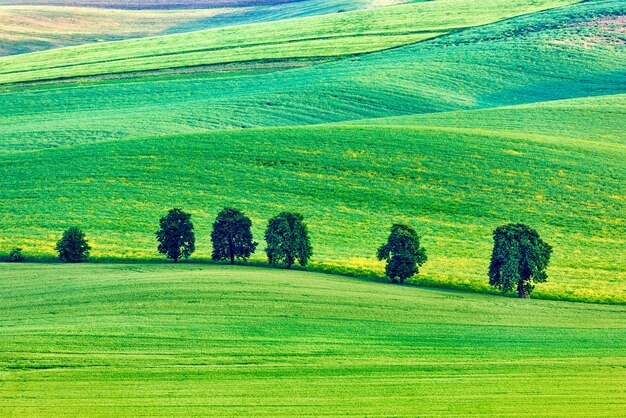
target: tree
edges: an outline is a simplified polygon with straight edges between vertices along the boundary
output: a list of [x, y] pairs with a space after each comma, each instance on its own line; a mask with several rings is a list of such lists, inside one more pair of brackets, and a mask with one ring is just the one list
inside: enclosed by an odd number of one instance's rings
[[59, 254], [60, 259], [66, 262], [74, 263], [86, 261], [88, 259], [91, 248], [85, 238], [85, 234], [77, 227], [69, 227], [63, 234], [62, 238], [56, 243], [56, 250]]
[[541, 239], [536, 231], [522, 223], [501, 226], [495, 229], [493, 233], [494, 245], [489, 270], [489, 283], [503, 292], [511, 292], [515, 287], [520, 298], [529, 297], [535, 286], [530, 282], [538, 283], [547, 281], [546, 269], [552, 253], [552, 247]]
[[191, 214], [183, 212], [180, 208], [172, 208], [165, 216], [160, 219], [160, 229], [155, 233], [156, 237], [159, 242], [158, 249], [159, 253], [166, 255], [166, 257], [171, 259], [176, 263], [180, 257], [187, 259], [195, 250], [195, 240], [193, 223], [191, 221]]
[[251, 220], [243, 213], [237, 209], [226, 207], [217, 216], [216, 220], [213, 225], [213, 230], [211, 236], [213, 248], [212, 257], [213, 260], [222, 260], [229, 259], [231, 264], [234, 264], [236, 258], [247, 259], [254, 253], [258, 243], [253, 242], [253, 235], [251, 231]]
[[386, 260], [386, 275], [394, 282], [398, 282], [403, 283], [406, 279], [411, 277], [419, 272], [419, 268], [427, 261], [426, 250], [420, 246], [420, 237], [414, 228], [408, 225], [402, 224], [395, 224], [391, 227], [391, 231], [386, 243], [378, 249], [377, 256], [379, 260]]
[[12, 262], [24, 262], [25, 258], [22, 252], [22, 248], [16, 247], [10, 251], [9, 256], [9, 261]]
[[283, 212], [269, 220], [265, 235], [265, 239], [267, 244], [266, 253], [270, 264], [284, 263], [289, 270], [297, 259], [300, 265], [305, 266], [312, 255], [312, 247], [310, 243], [307, 226], [303, 221], [303, 217], [300, 213]]

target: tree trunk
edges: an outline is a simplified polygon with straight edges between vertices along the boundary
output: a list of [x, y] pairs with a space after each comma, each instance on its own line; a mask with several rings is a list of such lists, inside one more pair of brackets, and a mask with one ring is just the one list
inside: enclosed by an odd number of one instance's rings
[[517, 290], [519, 299], [520, 298], [527, 298], [528, 296], [528, 295], [524, 288], [524, 280], [519, 280], [518, 283]]
[[234, 246], [234, 244], [231, 239], [229, 242], [229, 249], [230, 261], [231, 265], [234, 265], [235, 261]]

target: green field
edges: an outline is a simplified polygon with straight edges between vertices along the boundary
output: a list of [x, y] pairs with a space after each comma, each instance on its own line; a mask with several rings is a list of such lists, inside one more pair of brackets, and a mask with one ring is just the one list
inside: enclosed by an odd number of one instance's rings
[[[422, 234], [430, 259], [416, 283], [488, 291], [486, 274], [493, 228], [508, 221], [532, 224], [555, 248], [549, 282], [538, 287], [536, 295], [544, 298], [626, 303], [626, 227], [625, 220], [626, 42], [619, 22], [626, 14], [624, 3], [610, 0], [572, 4], [550, 1], [487, 4], [473, 0], [440, 0], [166, 36], [61, 49], [0, 59], [4, 80], [29, 80], [28, 84], [0, 84], [0, 198], [5, 209], [0, 224], [0, 254], [20, 245], [30, 257], [52, 257], [54, 244], [64, 228], [76, 223], [87, 232], [97, 258], [148, 259], [156, 257], [154, 232], [158, 218], [170, 207], [181, 206], [193, 213], [198, 235], [197, 259], [210, 256], [209, 230], [215, 214], [225, 205], [236, 205], [251, 215], [258, 240], [268, 219], [285, 208], [303, 212], [311, 228], [315, 266], [338, 270], [354, 269], [380, 275], [383, 265], [375, 260], [375, 250], [394, 221], [412, 222]], [[352, 56], [352, 39], [370, 49], [392, 37], [425, 36], [432, 31], [448, 35], [378, 52]], [[191, 49], [210, 45], [223, 49], [201, 53], [201, 60], [216, 58], [220, 64], [189, 68]], [[312, 44], [332, 41], [342, 56], [329, 59]], [[71, 76], [68, 80], [40, 81], [40, 74]], [[106, 74], [95, 77], [75, 77], [91, 67]], [[164, 72], [173, 58], [185, 67]], [[245, 63], [226, 64], [234, 55], [245, 57]], [[109, 65], [120, 65], [133, 73], [122, 75]], [[271, 49], [256, 50], [265, 42], [271, 42]]]
[[[0, 198], [5, 202], [4, 233], [0, 235], [1, 248], [22, 245], [31, 255], [52, 256], [53, 245], [63, 229], [75, 223], [87, 231], [97, 257], [156, 258], [154, 234], [158, 219], [169, 207], [180, 206], [193, 212], [197, 235], [197, 257], [210, 257], [210, 227], [217, 212], [225, 205], [240, 207], [252, 217], [254, 234], [259, 239], [269, 218], [286, 208], [303, 212], [310, 226], [316, 262], [381, 272], [382, 264], [375, 260], [375, 251], [392, 223], [401, 220], [414, 224], [423, 235], [430, 259], [418, 282], [486, 290], [492, 230], [501, 223], [521, 221], [537, 226], [543, 236], [556, 247], [549, 282], [538, 287], [537, 294], [544, 297], [626, 303], [624, 196], [626, 150], [620, 142], [624, 114], [606, 112], [605, 140], [585, 141], [547, 133], [523, 135], [502, 126], [490, 133], [409, 126], [359, 126], [241, 130], [107, 142], [0, 156], [0, 178], [13, 187], [0, 190]], [[565, 112], [559, 115], [574, 124], [576, 117]], [[554, 108], [569, 108], [555, 104], [544, 107], [547, 115]], [[21, 225], [18, 232], [8, 226]], [[587, 111], [594, 108], [591, 99]]]
[[[603, 1], [564, 7], [452, 33], [439, 39], [389, 51], [320, 64], [304, 63], [304, 68], [253, 66], [206, 73], [198, 72], [6, 87], [0, 98], [3, 201], [7, 209], [0, 238], [3, 250], [19, 244], [31, 255], [50, 256], [56, 236], [71, 222], [86, 228], [95, 245], [94, 255], [113, 257], [154, 257], [154, 221], [170, 206], [181, 205], [195, 213], [201, 238], [207, 236], [212, 216], [225, 204], [239, 205], [254, 216], [258, 237], [267, 218], [284, 207], [295, 207], [310, 218], [318, 263], [381, 270], [372, 253], [389, 224], [400, 218], [413, 222], [422, 230], [433, 254], [422, 281], [484, 290], [490, 231], [499, 223], [520, 220], [536, 225], [557, 247], [550, 281], [542, 296], [599, 301], [624, 301], [624, 147], [624, 95], [606, 95], [623, 92], [625, 48], [619, 46], [620, 33], [611, 20], [625, 12], [621, 2]], [[316, 24], [302, 28], [301, 19], [269, 24], [281, 29], [272, 39], [290, 42], [302, 30], [319, 35], [341, 21], [344, 33], [378, 31], [409, 24], [416, 15], [429, 11], [439, 18], [418, 20], [423, 30], [452, 27], [447, 0], [430, 4], [413, 4], [305, 19]], [[138, 52], [118, 45], [139, 45], [139, 52], [160, 41], [166, 51], [187, 46], [170, 40], [202, 39], [208, 31], [189, 34], [59, 50], [35, 55], [51, 57], [51, 61], [28, 62], [29, 54], [6, 58], [6, 64], [54, 67], [75, 50], [115, 52], [131, 57]], [[334, 121], [390, 126], [237, 130], [176, 135], [223, 127], [297, 125]], [[224, 45], [271, 36], [252, 25], [214, 31], [223, 35]], [[466, 25], [497, 18], [500, 9], [462, 0], [463, 6], [483, 8]], [[196, 255], [204, 258], [211, 252], [205, 237]], [[600, 39], [593, 48], [577, 46], [594, 35]], [[277, 47], [273, 53], [311, 52], [300, 46], [293, 50]], [[578, 99], [545, 102], [549, 99], [582, 96]], [[486, 108], [442, 113], [435, 110]], [[519, 1], [520, 9], [539, 6]], [[534, 104], [492, 108], [517, 102]], [[183, 183], [167, 184], [170, 178], [181, 178]], [[125, 140], [89, 145], [101, 140]], [[150, 134], [168, 135], [145, 139]]]
[[[120, 74], [60, 82], [0, 86], [0, 150], [19, 150], [113, 139], [134, 138], [154, 134], [188, 133], [220, 128], [258, 127], [314, 124], [370, 118], [501, 106], [571, 98], [624, 93], [626, 84], [626, 48], [620, 42], [619, 26], [607, 23], [617, 15], [626, 14], [626, 7], [618, 0], [584, 3], [540, 13], [534, 13], [488, 25], [454, 32], [446, 36], [404, 47], [360, 56], [350, 56], [328, 62], [319, 62], [319, 55], [305, 59], [282, 59], [278, 62], [259, 61], [175, 70], [184, 73], [168, 72], [122, 78]], [[34, 63], [27, 54], [0, 59], [0, 64], [16, 69], [45, 65], [45, 61]], [[30, 77], [33, 71], [2, 74], [5, 79]], [[590, 38], [599, 39], [593, 47], [582, 47], [574, 41]], [[61, 54], [63, 49], [32, 55]], [[276, 46], [269, 52], [280, 56], [282, 49]], [[105, 48], [104, 43], [80, 48]], [[426, 19], [420, 26], [427, 29], [430, 21]], [[366, 13], [388, 9], [380, 8]]]
[[388, 285], [327, 275], [256, 268], [182, 265], [44, 265], [0, 266], [0, 333], [0, 416], [64, 415], [99, 416], [142, 415], [355, 416], [621, 416], [626, 405], [626, 340], [625, 307], [528, 300]]
[[[479, 0], [441, 0], [433, 2], [421, 2], [398, 6], [266, 23], [245, 25], [159, 37], [122, 41], [112, 44], [98, 44], [52, 50], [31, 55], [27, 54], [0, 59], [0, 83], [10, 83], [85, 76], [240, 62], [342, 56], [387, 49], [416, 42], [466, 27], [482, 25], [513, 16], [544, 9], [571, 4], [571, 0], [540, 0], [531, 5], [525, 0], [497, 0], [486, 4]], [[450, 14], [451, 5], [460, 5], [458, 13]]]
[[[439, 416], [618, 417], [626, 412], [626, 2], [619, 0], [0, 0], [0, 262], [16, 247], [22, 247], [27, 263], [0, 263], [0, 416]], [[553, 247], [547, 282], [537, 285], [530, 300], [502, 294], [487, 284], [494, 229], [508, 223], [526, 223]], [[307, 266], [286, 270], [267, 266], [262, 236], [269, 219], [283, 211], [300, 212], [307, 223], [314, 255]], [[211, 262], [211, 226], [218, 212], [229, 205], [250, 215], [258, 253], [234, 266]], [[398, 221], [415, 227], [429, 259], [405, 285], [391, 285], [375, 252]], [[157, 253], [158, 219], [175, 206], [193, 214], [196, 250], [189, 261], [172, 264]], [[90, 264], [56, 263], [55, 243], [70, 226], [80, 226], [92, 247]]]
[[138, 8], [112, 8], [112, 4], [105, 2], [84, 3], [73, 1], [68, 2], [52, 1], [10, 1], [0, 1], [0, 56], [26, 53], [73, 45], [194, 31], [211, 28], [262, 22], [371, 8], [403, 2], [400, 0], [304, 0], [280, 4], [228, 4], [227, 2], [199, 3], [202, 8], [185, 9], [156, 7], [145, 2], [137, 2]]

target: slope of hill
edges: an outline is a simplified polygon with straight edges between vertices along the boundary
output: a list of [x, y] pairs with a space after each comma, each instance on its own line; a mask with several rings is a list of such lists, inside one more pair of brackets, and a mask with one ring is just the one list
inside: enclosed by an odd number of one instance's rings
[[592, 142], [560, 136], [559, 125], [545, 125], [543, 134], [523, 135], [503, 128], [484, 132], [408, 127], [319, 127], [218, 131], [211, 133], [108, 142], [0, 156], [0, 195], [6, 211], [0, 231], [0, 248], [24, 247], [27, 253], [49, 256], [60, 231], [73, 223], [85, 228], [94, 245], [93, 255], [139, 258], [156, 256], [153, 232], [161, 214], [170, 207], [181, 206], [193, 213], [198, 237], [196, 257], [210, 257], [209, 231], [216, 212], [225, 205], [239, 206], [252, 216], [256, 238], [260, 238], [268, 218], [284, 209], [295, 209], [307, 216], [315, 249], [314, 261], [381, 271], [382, 265], [375, 260], [375, 251], [392, 223], [402, 219], [419, 227], [430, 258], [418, 282], [486, 290], [492, 230], [500, 224], [518, 220], [534, 225], [555, 248], [549, 282], [536, 290], [539, 296], [594, 301], [626, 302], [626, 244], [623, 219], [626, 148], [615, 139], [623, 134], [623, 115], [615, 113], [606, 127], [607, 140]]
[[264, 269], [133, 264], [71, 266], [51, 265], [0, 266], [0, 303], [3, 307], [0, 328], [0, 415], [163, 416], [292, 416], [296, 415], [409, 416], [620, 416], [626, 401], [624, 307], [513, 299], [384, 285], [325, 275]]
[[498, 135], [510, 137], [535, 139], [539, 137], [547, 140], [551, 138], [555, 141], [568, 140], [589, 141], [607, 144], [626, 145], [626, 95], [608, 95], [566, 100], [553, 101], [514, 106], [465, 111], [435, 113], [352, 121], [350, 125], [385, 125], [443, 129], [450, 131], [474, 132], [481, 135]]
[[[487, 5], [479, 0], [441, 0], [432, 2], [417, 3], [377, 9], [288, 20], [266, 24], [247, 25], [161, 37], [123, 41], [113, 44], [95, 44], [0, 59], [0, 84], [94, 75], [241, 62], [348, 55], [386, 49], [415, 42], [445, 33], [453, 29], [484, 24], [521, 14], [572, 3], [564, 0], [543, 0], [531, 6], [525, 0], [496, 0]], [[456, 8], [456, 14], [448, 13], [452, 6]]]
[[[624, 93], [626, 88], [626, 45], [619, 43], [620, 33], [614, 26], [596, 24], [626, 13], [624, 3], [615, 1], [584, 3], [458, 32], [414, 45], [318, 65], [311, 62], [294, 61], [241, 63], [237, 65], [205, 67], [205, 71], [125, 79], [97, 79], [76, 83], [7, 87], [0, 97], [0, 149], [33, 149], [50, 146], [153, 134], [165, 134], [219, 128], [308, 124], [388, 116], [507, 105], [603, 94]], [[591, 47], [582, 46], [571, 40], [583, 42], [590, 37], [601, 39]], [[5, 73], [0, 77], [31, 77], [27, 73]], [[9, 64], [17, 67], [18, 63], [4, 58], [4, 73]], [[280, 49], [271, 54], [283, 54]]]
[[169, 9], [192, 8], [210, 8], [233, 7], [244, 7], [262, 5], [276, 5], [292, 3], [296, 3], [304, 0], [0, 0], [0, 5], [39, 5], [62, 6], [87, 7], [109, 8], [122, 9]]
[[0, 8], [0, 56], [24, 53], [71, 45], [154, 35], [173, 30], [183, 25], [190, 26], [195, 22], [209, 17], [214, 18], [220, 13], [228, 13], [230, 9], [188, 10], [163, 11], [157, 10], [126, 10], [61, 7], [6, 6]]
[[33, 2], [26, 6], [7, 6], [5, 2], [0, 2], [0, 56], [31, 52], [72, 45], [193, 31], [226, 26], [332, 13], [376, 7], [403, 2], [399, 0], [381, 1], [377, 0], [304, 0], [295, 2], [276, 4], [261, 4], [242, 7], [212, 7], [208, 9], [149, 9], [135, 10], [104, 8], [111, 5], [107, 2], [94, 4], [101, 7], [50, 6], [43, 2], [33, 6]]
[[[49, 256], [60, 231], [72, 223], [86, 228], [99, 257], [154, 257], [154, 223], [169, 207], [182, 206], [194, 213], [199, 237], [198, 258], [210, 255], [209, 230], [214, 214], [224, 205], [233, 204], [252, 214], [258, 238], [268, 217], [285, 208], [297, 209], [308, 217], [314, 236], [316, 261], [338, 268], [352, 267], [382, 271], [373, 254], [391, 223], [403, 219], [419, 227], [431, 255], [419, 282], [484, 290], [493, 227], [516, 220], [531, 224], [556, 247], [549, 282], [538, 290], [539, 296], [591, 301], [626, 302], [624, 218], [624, 94], [626, 90], [626, 44], [620, 23], [626, 14], [626, 5], [618, 1], [587, 2], [519, 16], [482, 26], [453, 31], [460, 18], [440, 7], [462, 4], [483, 12], [464, 21], [473, 24], [501, 15], [502, 9], [468, 0], [422, 3], [276, 23], [67, 49], [0, 60], [6, 73], [0, 77], [23, 77], [31, 82], [4, 86], [0, 98], [0, 196], [7, 211], [0, 224], [0, 251], [20, 245], [31, 255]], [[88, 63], [87, 56], [66, 57], [67, 51], [92, 51], [94, 59], [106, 51], [130, 69], [141, 69], [136, 53], [162, 51], [164, 57], [147, 56], [146, 65], [170, 62], [177, 49], [170, 41], [231, 32], [238, 35], [214, 41], [226, 48], [216, 56], [221, 65], [177, 69], [169, 72], [117, 74], [36, 83], [32, 73], [58, 70], [49, 64], [66, 62], [71, 75]], [[343, 27], [345, 37], [332, 40], [347, 55], [352, 38], [387, 37], [396, 23], [406, 30], [443, 30], [450, 33], [431, 40], [374, 53], [317, 62], [325, 53], [306, 43], [349, 17], [362, 16]], [[205, 132], [209, 129], [319, 124], [342, 121], [374, 126], [337, 126], [249, 129]], [[236, 51], [256, 40], [277, 41], [266, 51]], [[226, 65], [230, 52], [254, 62]], [[180, 45], [182, 65], [189, 65], [190, 44]], [[419, 10], [417, 24], [398, 11]], [[47, 56], [57, 59], [28, 64], [24, 58]], [[249, 28], [283, 28], [281, 33], [260, 33]], [[519, 10], [548, 5], [518, 1]], [[438, 10], [440, 20], [428, 20], [426, 10]], [[268, 60], [268, 56], [284, 56], [277, 61]]]

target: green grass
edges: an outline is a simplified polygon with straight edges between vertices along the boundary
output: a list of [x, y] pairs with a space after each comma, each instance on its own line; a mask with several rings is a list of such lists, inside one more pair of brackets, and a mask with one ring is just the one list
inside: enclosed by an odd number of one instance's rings
[[[102, 2], [94, 7], [77, 7], [77, 1], [60, 7], [58, 2], [48, 2], [56, 5], [37, 4], [31, 1], [26, 5], [10, 5], [11, 2], [0, 2], [0, 56], [25, 53], [81, 44], [171, 34], [220, 27], [278, 20], [296, 17], [300, 17], [371, 8], [380, 6], [381, 0], [304, 0], [295, 2], [273, 5], [267, 4], [258, 4], [254, 6], [236, 7], [223, 6], [206, 9], [152, 9], [143, 7], [139, 10], [112, 9]], [[393, 0], [385, 3], [401, 2], [403, 0]]]
[[51, 415], [112, 416], [128, 415], [277, 416], [311, 415], [402, 416], [620, 416], [626, 403], [624, 307], [517, 299], [380, 284], [327, 275], [254, 268], [180, 265], [4, 265], [0, 265], [0, 334], [0, 416]]
[[[301, 125], [379, 117], [501, 106], [568, 98], [625, 93], [626, 79], [626, 48], [619, 43], [619, 29], [599, 22], [626, 13], [623, 2], [610, 1], [585, 3], [540, 13], [536, 13], [481, 27], [461, 31], [406, 47], [323, 63], [304, 61], [305, 67], [286, 70], [283, 62], [248, 63], [248, 74], [240, 73], [241, 65], [210, 67], [213, 71], [181, 75], [175, 74], [117, 80], [109, 79], [27, 86], [4, 86], [0, 95], [0, 150], [11, 151], [159, 134], [185, 133], [218, 128]], [[598, 37], [603, 40], [592, 47], [561, 42]], [[277, 65], [276, 71], [266, 72], [273, 64]]]
[[622, 134], [626, 128], [626, 95], [608, 95], [575, 99], [536, 103], [524, 105], [465, 111], [435, 113], [352, 121], [350, 125], [377, 125], [410, 126], [458, 131], [483, 135], [496, 134], [524, 138], [552, 138], [555, 142], [564, 139], [626, 145], [626, 137]]
[[[256, 238], [260, 238], [268, 218], [287, 208], [303, 212], [311, 228], [315, 262], [382, 271], [382, 265], [375, 260], [375, 252], [393, 222], [404, 221], [414, 224], [423, 235], [429, 258], [418, 282], [486, 291], [492, 229], [506, 222], [526, 222], [537, 229], [555, 248], [549, 282], [538, 286], [537, 293], [540, 297], [626, 303], [625, 239], [623, 213], [626, 178], [623, 168], [626, 149], [614, 140], [592, 142], [560, 136], [557, 124], [550, 135], [523, 135], [502, 130], [481, 134], [437, 128], [365, 126], [240, 130], [107, 142], [0, 156], [0, 198], [4, 203], [5, 215], [0, 222], [0, 251], [21, 245], [29, 255], [52, 256], [54, 243], [64, 228], [76, 224], [85, 229], [94, 246], [94, 257], [156, 258], [154, 235], [159, 217], [170, 207], [181, 206], [193, 213], [197, 232], [197, 258], [210, 257], [210, 228], [215, 215], [225, 204], [240, 207], [252, 217]], [[618, 139], [623, 131], [623, 116], [616, 112], [604, 130]]]
[[219, 15], [220, 11], [212, 10], [125, 10], [45, 6], [0, 6], [0, 56], [30, 52], [84, 43], [117, 40], [128, 38], [157, 35], [170, 30], [174, 30], [184, 24], [190, 26], [195, 22]]
[[[525, 13], [571, 4], [573, 0], [542, 0], [531, 3], [525, 0], [499, 0], [488, 3], [478, 0], [438, 0], [375, 9], [239, 26], [159, 37], [122, 41], [112, 44], [93, 44], [36, 53], [0, 58], [0, 83], [10, 83], [181, 67], [267, 60], [338, 56], [363, 53], [391, 48], [438, 36], [451, 30], [486, 24]], [[452, 7], [456, 13], [449, 13]]]

